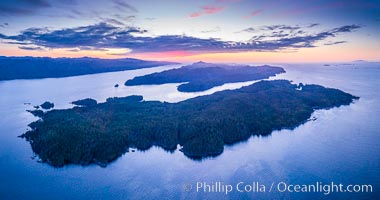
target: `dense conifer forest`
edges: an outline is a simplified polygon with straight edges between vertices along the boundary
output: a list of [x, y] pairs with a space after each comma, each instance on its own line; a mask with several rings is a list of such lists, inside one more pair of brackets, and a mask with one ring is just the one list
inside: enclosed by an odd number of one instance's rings
[[181, 67], [181, 68], [164, 71], [133, 78], [133, 79], [126, 81], [125, 85], [129, 86], [138, 85], [173, 83], [184, 83], [178, 86], [178, 91], [185, 92], [197, 92], [206, 90], [228, 83], [240, 82], [264, 79], [268, 78], [277, 74], [285, 72], [283, 68], [270, 66], [267, 65], [255, 67], [246, 65], [235, 65], [217, 64], [201, 62], [198, 62], [193, 64]]
[[74, 76], [99, 73], [120, 71], [154, 67], [162, 65], [173, 64], [175, 63], [156, 61], [147, 61], [129, 58], [121, 59], [104, 59], [84, 57], [82, 58], [60, 58], [38, 57], [8, 57], [0, 56], [0, 80], [27, 79], [54, 78]]
[[159, 146], [167, 150], [175, 150], [180, 143], [183, 153], [190, 158], [202, 158], [222, 154], [225, 144], [233, 144], [247, 139], [253, 135], [268, 135], [274, 130], [293, 128], [307, 121], [315, 109], [325, 109], [350, 104], [356, 97], [336, 89], [327, 88], [317, 85], [297, 85], [285, 80], [278, 80], [274, 81], [263, 81], [235, 90], [228, 90], [215, 93], [210, 95], [197, 97], [176, 103], [171, 103], [155, 101], [144, 101], [142, 96], [130, 96], [122, 98], [110, 98], [105, 102], [96, 104], [90, 100], [86, 100], [86, 106], [63, 110], [39, 111], [35, 112], [41, 119], [30, 124], [31, 130], [22, 135], [31, 145], [33, 150], [42, 161], [58, 167], [68, 164], [78, 164], [85, 165], [96, 163], [103, 166], [119, 157], [131, 148], [145, 150], [154, 145]]

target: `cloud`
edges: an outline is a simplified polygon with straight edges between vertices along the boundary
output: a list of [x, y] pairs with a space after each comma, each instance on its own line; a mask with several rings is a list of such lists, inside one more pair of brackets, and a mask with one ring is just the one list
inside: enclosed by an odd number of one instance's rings
[[124, 26], [127, 25], [123, 22], [122, 22], [119, 20], [111, 18], [106, 18], [100, 17], [100, 19], [106, 23], [113, 25], [120, 26]]
[[133, 12], [138, 12], [138, 11], [135, 7], [131, 5], [126, 2], [124, 1], [126, 0], [114, 0], [112, 1], [116, 4], [116, 8], [119, 8], [117, 9]]
[[[358, 25], [348, 25], [335, 28], [317, 33], [308, 33], [307, 28], [310, 28], [310, 26], [302, 27], [298, 25], [294, 26], [280, 25], [274, 25], [272, 26], [267, 26], [259, 27], [258, 30], [263, 30], [258, 34], [251, 38], [251, 42], [255, 42], [259, 45], [260, 43], [263, 49], [271, 50], [282, 49], [286, 48], [289, 49], [294, 49], [315, 47], [317, 42], [322, 41], [326, 39], [331, 37], [335, 37], [341, 33], [349, 33], [362, 27]], [[334, 43], [327, 43], [327, 45], [331, 45], [340, 44], [344, 42], [336, 42]]]
[[245, 18], [249, 18], [257, 16], [261, 14], [264, 10], [260, 9], [258, 10], [256, 10], [250, 13], [249, 15], [245, 16]]
[[301, 29], [302, 28], [298, 25], [293, 26], [285, 25], [272, 25], [270, 26], [265, 26], [261, 27], [260, 31], [261, 30], [271, 30], [269, 31], [278, 30], [287, 30], [292, 31]]
[[[313, 23], [305, 26], [295, 25], [286, 25], [282, 24], [278, 25], [271, 25], [255, 27], [250, 27], [237, 32], [235, 33], [241, 33], [245, 32], [252, 33], [261, 33], [261, 36], [266, 34], [268, 38], [269, 36], [274, 37], [278, 37], [278, 35], [285, 34], [289, 35], [304, 34], [306, 33], [307, 29], [309, 29], [321, 25], [318, 23]], [[359, 28], [361, 28], [357, 25], [352, 25], [355, 26], [354, 29]], [[345, 26], [341, 27], [338, 28], [348, 28]], [[331, 30], [336, 32], [336, 29]], [[339, 31], [344, 33], [344, 30]]]
[[116, 14], [114, 14], [112, 15], [120, 21], [121, 20], [124, 22], [131, 22], [135, 20], [136, 18], [136, 16], [134, 15], [128, 15], [124, 16], [126, 15]]
[[38, 9], [49, 7], [52, 5], [47, 1], [45, 0], [14, 0], [10, 1], [2, 0], [4, 1], [0, 1], [0, 16], [3, 15], [26, 15], [35, 13]]
[[143, 33], [147, 31], [138, 28], [132, 27], [126, 27], [122, 28], [106, 23], [100, 23], [94, 25], [78, 27], [74, 28], [57, 30], [50, 30], [46, 28], [31, 28], [23, 30], [19, 35], [11, 36], [5, 36], [0, 34], [0, 38], [11, 40], [19, 42], [26, 42], [40, 46], [51, 48], [65, 48], [88, 47], [102, 47], [106, 46], [111, 47], [118, 44], [113, 44], [118, 42], [122, 38], [124, 43], [128, 43], [128, 40], [133, 40], [132, 33]]
[[321, 25], [318, 23], [313, 23], [308, 26], [307, 27], [307, 28], [311, 28]]
[[148, 17], [147, 18], [143, 18], [148, 21], [153, 21], [157, 19], [158, 18]]
[[2, 28], [6, 28], [5, 27], [9, 26], [9, 23], [4, 23], [0, 24], [1, 29]]
[[201, 9], [200, 11], [194, 12], [189, 15], [189, 17], [194, 18], [199, 17], [205, 15], [215, 14], [221, 12], [226, 9], [226, 8], [229, 3], [235, 3], [240, 1], [242, 0], [215, 0], [212, 4], [200, 7]]
[[232, 41], [225, 41], [213, 38], [200, 38], [182, 35], [164, 35], [153, 37], [143, 35], [148, 31], [135, 27], [122, 26], [124, 27], [112, 25], [108, 23], [101, 23], [92, 25], [56, 30], [51, 30], [47, 28], [30, 28], [23, 31], [20, 34], [8, 36], [0, 34], [0, 38], [6, 43], [18, 43], [23, 46], [35, 46], [54, 49], [55, 48], [87, 49], [94, 50], [112, 48], [130, 49], [132, 53], [178, 52], [185, 52], [200, 53], [256, 51], [276, 51], [288, 49], [295, 49], [315, 47], [317, 42], [323, 41], [329, 38], [335, 38], [342, 33], [348, 33], [360, 28], [358, 25], [347, 25], [316, 33], [309, 33], [300, 26], [293, 26], [279, 25], [259, 27], [258, 30], [263, 29], [267, 31], [254, 33], [250, 32], [252, 36], [250, 40], [242, 42]]
[[311, 27], [310, 25], [306, 27], [302, 27], [298, 25], [291, 26], [289, 25], [271, 25], [269, 26], [251, 27], [247, 28], [237, 32], [236, 33], [248, 32], [251, 33], [268, 33], [273, 36], [273, 34], [275, 34], [287, 32], [291, 32], [293, 33], [297, 31], [298, 30], [305, 28], [309, 28]]
[[40, 51], [45, 51], [45, 49], [41, 47], [37, 47], [25, 46], [20, 46], [17, 48], [24, 50], [28, 50], [37, 51], [35, 50]]
[[202, 8], [201, 6], [201, 11], [195, 12], [190, 14], [191, 19], [192, 18], [199, 17], [204, 15], [208, 15], [218, 13], [224, 10], [224, 7], [220, 6], [203, 6]]
[[104, 52], [109, 50], [103, 48], [95, 47], [82, 46], [80, 47], [66, 50], [72, 52], [88, 51], [102, 51]]
[[347, 41], [339, 41], [331, 42], [331, 41], [326, 43], [323, 45], [327, 45], [327, 46], [339, 44], [347, 43]]
[[248, 32], [252, 33], [257, 32], [257, 29], [253, 28], [254, 27], [250, 27], [245, 29], [244, 29], [240, 31], [234, 32], [237, 33]]
[[209, 33], [220, 32], [221, 30], [222, 29], [218, 26], [214, 27], [213, 29], [201, 31], [201, 33]]

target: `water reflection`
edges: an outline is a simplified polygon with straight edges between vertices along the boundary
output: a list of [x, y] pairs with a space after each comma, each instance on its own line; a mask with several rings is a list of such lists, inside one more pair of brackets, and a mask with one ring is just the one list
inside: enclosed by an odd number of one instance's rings
[[[175, 102], [198, 95], [205, 95], [219, 90], [214, 88], [207, 92], [184, 94], [175, 89], [180, 84], [169, 84], [150, 86], [141, 86], [125, 87], [124, 82], [130, 78], [179, 66], [169, 66], [147, 69], [101, 74], [55, 79], [0, 81], [0, 112], [2, 116], [0, 123], [0, 180], [0, 199], [7, 199], [133, 199], [193, 199], [197, 198], [220, 199], [240, 199], [273, 198], [325, 198], [324, 194], [254, 193], [232, 193], [228, 196], [217, 193], [197, 193], [194, 189], [188, 192], [183, 190], [183, 184], [194, 184], [198, 181], [221, 181], [228, 183], [260, 181], [265, 184], [274, 181], [285, 181], [293, 183], [310, 183], [315, 181], [372, 184], [376, 186], [380, 185], [380, 144], [380, 125], [377, 120], [380, 115], [380, 82], [379, 64], [342, 65], [305, 64], [293, 65], [283, 64], [287, 72], [271, 79], [289, 79], [295, 82], [312, 83], [340, 89], [344, 91], [362, 97], [353, 105], [317, 111], [312, 115], [318, 120], [308, 122], [292, 130], [275, 131], [268, 137], [251, 137], [248, 141], [225, 147], [224, 153], [215, 158], [208, 158], [199, 163], [189, 159], [177, 150], [171, 153], [165, 151], [161, 148], [155, 147], [143, 152], [129, 152], [105, 168], [94, 165], [85, 167], [73, 165], [57, 169], [30, 159], [33, 154], [28, 143], [17, 137], [26, 130], [27, 124], [37, 119], [24, 111], [47, 100], [55, 103], [57, 108], [68, 108], [73, 106], [68, 102], [89, 97], [101, 102], [112, 96], [120, 97], [134, 94], [143, 95], [145, 100], [155, 100]], [[331, 194], [327, 198], [356, 198], [374, 197], [380, 193], [376, 192], [371, 194]], [[219, 89], [232, 89], [251, 84], [246, 82], [222, 85]], [[114, 84], [120, 84], [119, 88], [114, 88]], [[32, 105], [23, 105], [29, 101]]]

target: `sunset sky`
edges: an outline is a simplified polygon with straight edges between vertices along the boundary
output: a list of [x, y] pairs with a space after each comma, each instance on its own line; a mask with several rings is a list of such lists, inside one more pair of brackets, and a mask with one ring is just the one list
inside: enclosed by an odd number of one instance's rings
[[351, 61], [361, 59], [371, 61], [380, 61], [380, 0], [302, 0], [296, 1], [286, 0], [266, 1], [250, 0], [87, 0], [0, 0], [0, 55], [7, 56], [89, 57], [110, 58], [120, 58], [129, 57], [154, 60], [189, 61], [232, 62], [328, 62]]

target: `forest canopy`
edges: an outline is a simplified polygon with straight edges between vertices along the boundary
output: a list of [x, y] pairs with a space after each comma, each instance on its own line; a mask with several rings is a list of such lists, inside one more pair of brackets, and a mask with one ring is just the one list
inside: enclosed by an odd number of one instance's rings
[[210, 95], [202, 96], [175, 103], [170, 103], [155, 101], [144, 101], [142, 96], [131, 96], [120, 98], [109, 98], [106, 102], [94, 104], [93, 102], [84, 107], [75, 107], [71, 109], [57, 110], [36, 113], [41, 119], [30, 124], [31, 130], [22, 135], [31, 145], [33, 150], [42, 161], [58, 167], [71, 163], [85, 165], [96, 163], [103, 166], [119, 157], [133, 147], [144, 151], [154, 145], [159, 146], [167, 150], [175, 150], [178, 144], [182, 145], [182, 150], [185, 155], [192, 158], [202, 158], [222, 154], [225, 144], [233, 144], [247, 139], [253, 135], [268, 135], [274, 130], [293, 128], [307, 121], [315, 109], [327, 109], [338, 106], [350, 104], [357, 97], [336, 89], [327, 88], [317, 85], [296, 85], [284, 80], [262, 81], [240, 89], [222, 91]]
[[148, 61], [128, 58], [120, 59], [103, 59], [86, 57], [80, 58], [61, 58], [39, 57], [10, 57], [0, 56], [0, 80], [27, 79], [52, 78], [66, 77], [107, 72], [112, 72], [137, 69], [154, 67], [163, 65], [174, 64], [170, 62], [156, 61]]
[[265, 65], [261, 66], [237, 65], [217, 64], [201, 62], [196, 63], [179, 68], [150, 74], [133, 78], [133, 79], [126, 81], [125, 86], [161, 84], [170, 83], [183, 83], [178, 86], [178, 91], [185, 92], [198, 92], [210, 89], [216, 86], [220, 86], [226, 83], [243, 82], [264, 79], [268, 78], [277, 74], [285, 72], [284, 68]]

